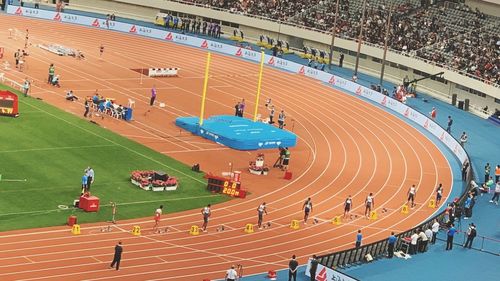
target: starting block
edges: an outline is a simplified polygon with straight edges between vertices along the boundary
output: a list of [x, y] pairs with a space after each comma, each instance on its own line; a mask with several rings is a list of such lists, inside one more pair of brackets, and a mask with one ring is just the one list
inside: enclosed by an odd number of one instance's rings
[[331, 220], [333, 221], [331, 221], [333, 225], [340, 225], [341, 223], [341, 218], [340, 216], [336, 216]]
[[378, 215], [376, 211], [371, 211], [369, 217], [370, 220], [374, 220], [378, 219]]
[[163, 234], [168, 232], [168, 227], [164, 227], [166, 228], [160, 228], [156, 229], [155, 233], [158, 234]]
[[74, 224], [72, 227], [71, 233], [74, 235], [78, 235], [82, 233], [81, 232], [80, 225], [78, 224]]
[[295, 230], [299, 229], [300, 228], [299, 221], [297, 220], [292, 220], [290, 225], [290, 229], [291, 228]]
[[254, 233], [254, 225], [250, 223], [248, 224], [246, 224], [245, 228], [244, 232], [245, 230], [245, 233]]
[[428, 204], [428, 207], [431, 208], [436, 208], [436, 203], [434, 199], [431, 199]]
[[106, 226], [108, 227], [102, 227], [100, 230], [100, 232], [111, 232], [112, 230], [111, 226]]
[[319, 222], [319, 220], [315, 218], [313, 218], [313, 224], [318, 224]]
[[263, 227], [264, 229], [272, 227], [271, 226], [271, 222], [266, 222], [268, 223], [263, 224]]
[[408, 205], [406, 204], [404, 204], [401, 209], [401, 213], [404, 214], [408, 214], [409, 210]]
[[218, 232], [221, 232], [225, 230], [225, 229], [224, 225], [222, 225], [216, 228], [217, 233]]
[[133, 226], [132, 230], [132, 234], [136, 236], [140, 236], [141, 234], [141, 227], [139, 226]]
[[195, 225], [191, 226], [191, 228], [189, 232], [190, 235], [195, 235], [193, 236], [199, 235], [200, 231], [199, 233], [199, 227]]

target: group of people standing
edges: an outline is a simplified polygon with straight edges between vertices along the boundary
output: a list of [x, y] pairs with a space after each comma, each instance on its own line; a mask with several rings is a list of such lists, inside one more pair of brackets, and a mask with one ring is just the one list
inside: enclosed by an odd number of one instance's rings
[[171, 15], [167, 15], [163, 18], [164, 20], [164, 26], [167, 28], [171, 28], [175, 30], [179, 30], [185, 33], [201, 34], [211, 36], [215, 38], [220, 38], [222, 33], [221, 25], [217, 23], [202, 21], [198, 19], [182, 18], [175, 16]]

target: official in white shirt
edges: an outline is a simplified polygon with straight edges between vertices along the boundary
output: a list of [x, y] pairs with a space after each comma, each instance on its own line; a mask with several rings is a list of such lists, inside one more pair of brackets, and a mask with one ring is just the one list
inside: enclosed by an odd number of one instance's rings
[[437, 219], [436, 219], [432, 226], [432, 232], [433, 234], [431, 242], [433, 244], [435, 244], [440, 225]]
[[237, 277], [237, 273], [235, 269], [235, 267], [233, 264], [230, 269], [226, 271], [226, 273], [225, 280], [228, 281], [235, 281]]

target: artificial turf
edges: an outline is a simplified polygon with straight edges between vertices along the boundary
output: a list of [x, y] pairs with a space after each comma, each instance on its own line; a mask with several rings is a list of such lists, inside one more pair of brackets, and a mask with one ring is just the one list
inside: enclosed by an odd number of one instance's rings
[[[79, 223], [109, 221], [111, 217], [110, 200], [117, 203], [117, 220], [144, 217], [152, 217], [155, 209], [162, 203], [166, 213], [191, 209], [228, 200], [226, 196], [212, 194], [206, 190], [206, 181], [201, 173], [192, 172], [188, 166], [142, 145], [36, 99], [23, 97], [21, 93], [0, 84], [0, 90], [6, 89], [19, 95], [20, 118], [0, 117], [0, 173], [2, 177], [0, 184], [0, 231], [27, 228], [52, 226], [65, 224], [68, 216], [75, 213]], [[178, 178], [180, 185], [176, 191], [155, 192], [143, 190], [129, 183], [131, 170], [160, 170]], [[87, 213], [71, 207], [73, 200], [79, 197], [81, 190], [81, 179], [84, 169], [89, 165], [95, 170], [95, 181], [91, 188], [91, 193], [100, 198], [101, 207], [98, 213]]]

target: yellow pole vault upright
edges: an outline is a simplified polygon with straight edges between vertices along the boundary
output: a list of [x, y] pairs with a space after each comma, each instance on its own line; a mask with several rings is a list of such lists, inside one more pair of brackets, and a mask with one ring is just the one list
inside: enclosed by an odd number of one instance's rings
[[257, 116], [259, 104], [259, 99], [260, 97], [262, 80], [264, 65], [265, 56], [265, 52], [263, 50], [261, 53], [261, 58], [259, 75], [258, 79], [257, 92], [255, 106], [253, 121], [257, 121]]
[[208, 52], [206, 64], [204, 81], [203, 88], [201, 106], [201, 110], [200, 114], [199, 125], [202, 126], [204, 117], [205, 103], [207, 89], [208, 83], [209, 74], [209, 70], [211, 58], [211, 54], [212, 53]]

